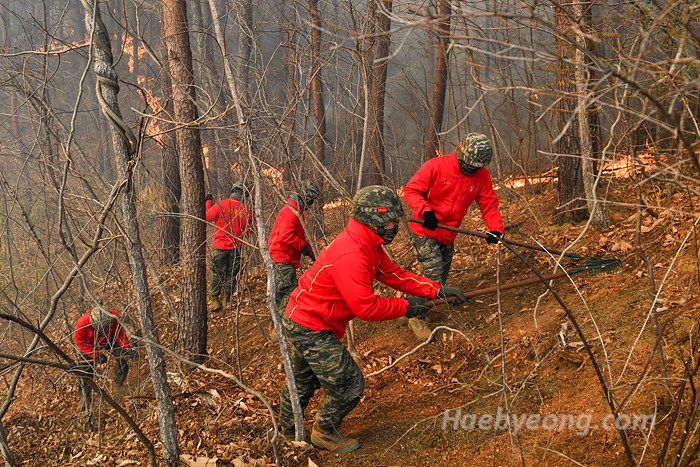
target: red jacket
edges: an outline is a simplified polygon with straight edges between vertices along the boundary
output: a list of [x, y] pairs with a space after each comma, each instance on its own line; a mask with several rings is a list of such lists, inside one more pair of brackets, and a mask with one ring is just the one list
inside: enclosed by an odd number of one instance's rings
[[252, 223], [251, 225], [252, 216], [247, 207], [240, 201], [235, 198], [231, 197], [214, 203], [210, 199], [206, 203], [206, 222], [216, 221], [214, 240], [214, 247], [218, 249], [234, 249], [241, 245], [241, 238], [248, 236], [251, 232]]
[[311, 268], [300, 277], [298, 287], [292, 292], [285, 312], [291, 320], [302, 326], [315, 331], [332, 330], [339, 340], [344, 334], [347, 323], [355, 317], [368, 321], [377, 321], [395, 319], [405, 315], [408, 304], [407, 299], [379, 297], [374, 294], [373, 285], [375, 279], [399, 291], [427, 298], [435, 298], [440, 287], [439, 283], [403, 270], [391, 261], [382, 248], [383, 240], [362, 223], [350, 218], [347, 226], [330, 245], [323, 250]]
[[[406, 185], [403, 198], [413, 211], [412, 217], [423, 219], [424, 211], [433, 210], [440, 224], [455, 227], [459, 227], [471, 204], [476, 201], [482, 213], [482, 217], [489, 231], [497, 230], [504, 233], [501, 215], [498, 209], [499, 202], [493, 188], [490, 174], [485, 167], [472, 176], [466, 176], [461, 171], [454, 152], [447, 155], [430, 159], [423, 164]], [[416, 223], [410, 223], [410, 228], [416, 235], [431, 237], [446, 245], [453, 243], [457, 233], [438, 228], [433, 232]]]
[[308, 244], [303, 227], [295, 212], [298, 211], [303, 218], [303, 209], [299, 209], [298, 205], [290, 197], [286, 204], [281, 209], [276, 219], [271, 232], [268, 244], [270, 253], [274, 262], [279, 263], [287, 263], [293, 266], [295, 269], [299, 267], [301, 254], [301, 250]]
[[[128, 337], [120, 324], [114, 319], [109, 330], [103, 333], [96, 338], [94, 329], [90, 322], [90, 313], [86, 313], [78, 319], [74, 335], [75, 342], [80, 350], [92, 358], [98, 357], [98, 348], [103, 348], [110, 342], [114, 342], [116, 336], [116, 341], [122, 349], [127, 349], [129, 345]], [[116, 311], [110, 310], [111, 313], [118, 317], [120, 316]]]

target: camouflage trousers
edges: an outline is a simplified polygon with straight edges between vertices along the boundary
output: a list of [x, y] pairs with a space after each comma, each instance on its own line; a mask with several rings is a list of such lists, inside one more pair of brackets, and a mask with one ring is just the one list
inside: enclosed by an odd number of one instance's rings
[[[304, 410], [317, 389], [323, 387], [325, 391], [316, 416], [316, 422], [320, 428], [329, 432], [337, 431], [344, 417], [357, 406], [364, 389], [364, 376], [348, 352], [331, 330], [313, 331], [295, 323], [282, 313], [282, 320], [290, 345], [292, 366], [302, 410]], [[282, 391], [280, 401], [280, 424], [283, 429], [294, 427], [294, 422], [289, 390], [286, 384]]]
[[212, 273], [210, 293], [211, 297], [217, 297], [221, 294], [221, 290], [223, 286], [224, 295], [230, 296], [235, 288], [238, 274], [240, 270], [241, 260], [239, 249], [220, 249], [214, 248], [210, 266]]
[[295, 290], [298, 285], [298, 281], [295, 268], [291, 264], [285, 263], [275, 263], [275, 273], [276, 293], [275, 297], [278, 311], [282, 314], [291, 293]]
[[419, 236], [411, 232], [411, 239], [416, 257], [422, 268], [422, 275], [438, 282], [444, 285], [448, 277], [454, 253], [454, 243], [447, 245], [440, 243], [432, 237], [423, 236]]

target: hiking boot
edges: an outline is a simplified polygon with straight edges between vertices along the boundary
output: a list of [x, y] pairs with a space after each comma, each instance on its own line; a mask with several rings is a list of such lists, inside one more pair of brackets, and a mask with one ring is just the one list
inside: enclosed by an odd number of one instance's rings
[[310, 440], [312, 444], [318, 448], [327, 450], [336, 453], [345, 453], [357, 450], [360, 446], [359, 440], [345, 437], [336, 430], [331, 433], [321, 428], [316, 423], [312, 430]]
[[220, 299], [219, 296], [212, 296], [210, 299], [210, 307], [209, 311], [212, 312], [217, 312], [221, 310], [222, 308], [222, 304]]
[[417, 338], [422, 341], [426, 341], [430, 336], [432, 331], [425, 320], [418, 318], [412, 318], [408, 320], [408, 324], [411, 329]]

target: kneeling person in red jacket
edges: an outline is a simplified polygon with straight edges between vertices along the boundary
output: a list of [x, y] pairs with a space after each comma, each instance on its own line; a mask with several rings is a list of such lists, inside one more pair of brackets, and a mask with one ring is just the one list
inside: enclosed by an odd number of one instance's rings
[[[442, 287], [438, 282], [407, 272], [392, 262], [381, 246], [390, 243], [398, 232], [398, 219], [405, 215], [401, 201], [393, 190], [380, 186], [370, 186], [359, 191], [354, 198], [348, 225], [329, 246], [322, 251], [314, 264], [299, 280], [299, 285], [291, 295], [282, 319], [286, 334], [291, 342], [292, 365], [302, 409], [306, 407], [317, 389], [324, 387], [325, 394], [320, 404], [311, 434], [311, 441], [315, 446], [335, 452], [349, 452], [359, 448], [359, 441], [342, 436], [338, 430], [344, 417], [358, 404], [364, 388], [364, 375], [341, 342], [347, 323], [355, 317], [368, 321], [390, 320], [405, 316], [426, 316], [431, 309], [422, 305], [424, 300], [455, 295], [461, 303], [466, 299], [459, 289]], [[280, 424], [285, 436], [293, 436], [295, 432], [289, 390], [286, 385], [281, 393], [280, 412]], [[379, 297], [374, 294], [373, 285], [375, 279], [410, 296], [408, 299]]]
[[[413, 217], [424, 220], [422, 224], [410, 223], [411, 237], [415, 254], [425, 276], [445, 285], [450, 270], [454, 251], [455, 232], [437, 228], [438, 223], [452, 227], [459, 227], [471, 204], [476, 201], [481, 211], [482, 217], [490, 232], [487, 239], [488, 244], [497, 244], [504, 231], [498, 199], [493, 188], [491, 178], [486, 166], [490, 163], [493, 151], [489, 139], [483, 134], [470, 133], [460, 143], [453, 153], [427, 160], [414, 175], [405, 187], [404, 198], [413, 211]], [[409, 320], [409, 325], [418, 339], [426, 340], [432, 331], [423, 319], [414, 318]]]
[[[106, 350], [117, 359], [113, 380], [116, 385], [123, 385], [129, 370], [129, 359], [136, 356], [136, 352], [130, 347], [128, 337], [123, 328], [114, 317], [121, 316], [114, 310], [108, 311], [100, 306], [96, 306], [90, 313], [86, 313], [78, 319], [74, 334], [76, 344], [80, 351], [79, 360], [79, 369], [91, 378], [94, 376], [94, 365], [107, 363], [107, 357], [99, 352], [102, 349]], [[81, 379], [80, 386], [86, 405], [89, 401], [91, 391], [90, 386]]]

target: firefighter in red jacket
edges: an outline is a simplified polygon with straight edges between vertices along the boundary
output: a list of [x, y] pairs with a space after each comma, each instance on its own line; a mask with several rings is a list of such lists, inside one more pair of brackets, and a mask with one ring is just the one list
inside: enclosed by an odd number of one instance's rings
[[[235, 288], [237, 277], [240, 270], [241, 258], [240, 251], [241, 239], [249, 235], [252, 229], [252, 216], [247, 206], [243, 203], [245, 187], [242, 182], [238, 181], [233, 184], [230, 198], [213, 203], [212, 195], [206, 195], [206, 222], [215, 222], [214, 247], [210, 267], [212, 274], [210, 293], [211, 304], [210, 311], [215, 312], [219, 311], [229, 303], [231, 295]], [[220, 297], [223, 287], [224, 300], [223, 305]]]
[[[275, 267], [276, 299], [277, 308], [281, 312], [290, 294], [298, 285], [296, 271], [300, 263], [301, 255], [308, 256], [313, 263], [315, 255], [306, 237], [300, 218], [304, 218], [305, 211], [311, 207], [320, 194], [319, 189], [315, 184], [309, 181], [303, 181], [300, 187], [299, 193], [293, 193], [280, 211], [272, 228], [268, 244], [269, 250]], [[271, 324], [270, 333], [273, 341], [277, 340], [275, 328]]]
[[[404, 214], [401, 200], [393, 190], [380, 186], [370, 186], [359, 191], [353, 201], [348, 225], [329, 246], [322, 251], [312, 267], [301, 276], [298, 287], [291, 294], [282, 319], [286, 334], [290, 342], [293, 371], [302, 408], [306, 407], [317, 389], [324, 387], [325, 393], [318, 409], [310, 440], [315, 446], [335, 452], [349, 452], [359, 448], [359, 441], [341, 435], [338, 430], [344, 417], [358, 404], [364, 388], [364, 378], [360, 369], [340, 341], [350, 320], [356, 317], [367, 321], [391, 320], [404, 316], [426, 316], [431, 309], [423, 305], [425, 298], [456, 296], [459, 303], [464, 301], [464, 294], [459, 289], [442, 287], [438, 282], [405, 271], [391, 261], [381, 246], [390, 243], [398, 232], [399, 220]], [[280, 425], [285, 436], [293, 436], [295, 431], [288, 387], [284, 386], [281, 396], [280, 409]], [[375, 279], [410, 296], [406, 298], [389, 298], [376, 296], [373, 289]]]
[[[79, 350], [79, 369], [91, 379], [94, 375], [94, 368], [96, 364], [102, 364], [107, 362], [107, 357], [98, 351], [104, 349], [117, 358], [113, 381], [120, 386], [124, 384], [129, 370], [129, 359], [136, 356], [136, 352], [130, 347], [128, 338], [123, 327], [113, 318], [121, 316], [114, 310], [108, 311], [101, 306], [95, 306], [91, 312], [85, 314], [78, 319], [74, 334], [75, 342]], [[81, 379], [80, 388], [84, 398], [84, 410], [89, 402], [91, 391], [90, 386]]]
[[[482, 213], [482, 218], [490, 231], [487, 240], [489, 244], [497, 244], [504, 231], [501, 215], [498, 209], [499, 202], [493, 188], [491, 178], [486, 166], [490, 163], [492, 156], [492, 146], [486, 135], [470, 133], [464, 138], [453, 153], [431, 159], [425, 162], [409, 181], [404, 190], [404, 199], [413, 212], [412, 217], [424, 220], [422, 224], [410, 223], [413, 248], [425, 276], [445, 285], [449, 273], [454, 252], [454, 241], [457, 233], [437, 228], [438, 223], [453, 227], [459, 227], [471, 204], [476, 201]], [[427, 339], [431, 331], [424, 319], [414, 318], [409, 320], [409, 325], [417, 337], [422, 340]]]

